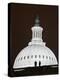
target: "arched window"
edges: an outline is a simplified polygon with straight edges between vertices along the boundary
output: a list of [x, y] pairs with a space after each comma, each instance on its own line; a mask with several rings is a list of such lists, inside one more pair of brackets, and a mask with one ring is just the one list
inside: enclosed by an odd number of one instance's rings
[[48, 59], [48, 56], [46, 56], [46, 59]]
[[31, 55], [31, 58], [33, 58], [33, 55]]
[[20, 59], [19, 57], [18, 62]]
[[52, 59], [53, 61], [53, 58]]
[[37, 66], [37, 62], [35, 60], [34, 64], [35, 68]]
[[50, 59], [51, 59], [50, 55], [49, 58]]
[[29, 59], [29, 56], [27, 56], [27, 59]]
[[22, 56], [21, 59], [22, 61]]
[[24, 56], [24, 60], [26, 57], [27, 56]]
[[44, 59], [44, 54], [43, 57]]
[[37, 55], [35, 55], [35, 58], [37, 58]]
[[39, 59], [41, 57], [39, 54]]

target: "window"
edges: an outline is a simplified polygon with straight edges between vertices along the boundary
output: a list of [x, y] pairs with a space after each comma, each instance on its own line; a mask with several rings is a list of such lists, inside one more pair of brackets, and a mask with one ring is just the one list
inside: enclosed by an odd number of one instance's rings
[[27, 56], [27, 59], [29, 59], [29, 56]]
[[39, 59], [41, 57], [39, 54]]
[[52, 59], [53, 61], [53, 58]]
[[51, 59], [50, 55], [49, 58], [50, 59]]
[[22, 56], [21, 59], [22, 61]]
[[37, 55], [35, 55], [35, 58], [37, 58]]
[[30, 57], [33, 58], [33, 55]]
[[43, 57], [44, 59], [44, 54]]
[[27, 56], [24, 56], [24, 60], [26, 57]]
[[20, 59], [19, 57], [18, 62]]
[[46, 56], [46, 59], [48, 59], [48, 56]]

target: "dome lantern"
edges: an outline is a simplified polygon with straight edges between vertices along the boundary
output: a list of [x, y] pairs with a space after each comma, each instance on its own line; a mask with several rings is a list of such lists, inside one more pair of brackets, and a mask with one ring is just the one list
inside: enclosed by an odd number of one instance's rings
[[35, 26], [39, 26], [40, 25], [39, 22], [40, 24], [39, 16], [37, 14], [35, 21]]
[[31, 29], [32, 29], [32, 38], [31, 43], [30, 41], [28, 45], [36, 44], [41, 45], [45, 45], [45, 44], [42, 39], [42, 34], [43, 28], [38, 24], [40, 23], [39, 16], [37, 16], [35, 20], [35, 24], [34, 25]]

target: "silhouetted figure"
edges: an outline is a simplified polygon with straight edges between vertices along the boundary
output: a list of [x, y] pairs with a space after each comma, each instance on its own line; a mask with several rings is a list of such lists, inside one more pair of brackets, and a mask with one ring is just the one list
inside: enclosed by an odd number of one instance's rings
[[41, 63], [39, 60], [39, 65], [40, 67]]
[[37, 62], [35, 61], [34, 65], [35, 63], [35, 68], [37, 66]]

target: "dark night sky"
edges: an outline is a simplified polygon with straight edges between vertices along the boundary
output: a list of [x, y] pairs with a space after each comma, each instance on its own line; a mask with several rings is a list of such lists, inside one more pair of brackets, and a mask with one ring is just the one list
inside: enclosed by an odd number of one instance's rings
[[54, 6], [40, 5], [23, 4], [17, 4], [19, 3], [15, 4], [17, 3], [14, 4], [12, 3], [8, 5], [9, 8], [8, 9], [9, 13], [8, 11], [9, 15], [8, 14], [9, 23], [8, 25], [9, 29], [9, 42], [10, 40], [9, 45], [10, 43], [9, 48], [10, 52], [9, 53], [9, 62], [10, 60], [9, 65], [10, 65], [12, 66], [17, 55], [21, 49], [28, 45], [28, 43], [31, 39], [32, 35], [31, 28], [34, 24], [35, 18], [37, 14], [39, 15], [40, 19], [40, 24], [43, 28], [43, 41], [46, 42], [47, 47], [48, 47], [53, 51], [57, 58], [58, 60], [58, 6]]

